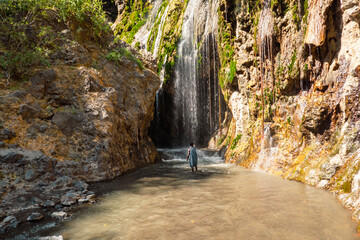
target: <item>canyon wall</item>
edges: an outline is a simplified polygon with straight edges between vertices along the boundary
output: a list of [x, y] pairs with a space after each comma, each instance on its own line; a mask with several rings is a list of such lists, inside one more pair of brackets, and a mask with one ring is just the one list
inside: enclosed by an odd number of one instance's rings
[[[222, 0], [219, 7], [219, 44], [222, 67], [220, 71], [220, 84], [233, 117], [226, 137], [214, 136], [211, 142], [212, 147], [228, 146], [225, 156], [227, 162], [235, 163], [248, 168], [264, 171], [335, 192], [345, 206], [354, 209], [354, 218], [359, 219], [360, 200], [359, 195], [360, 128], [359, 115], [360, 51], [357, 49], [360, 43], [360, 3], [356, 0], [324, 0], [316, 1], [306, 0], [292, 1], [288, 0], [270, 1], [228, 1]], [[231, 58], [227, 58], [230, 50]], [[232, 76], [231, 71], [237, 72]]]
[[151, 137], [159, 147], [174, 147], [185, 146], [192, 142], [199, 146], [206, 146], [209, 138], [216, 130], [224, 117], [226, 107], [218, 81], [219, 60], [217, 39], [218, 21], [217, 15], [218, 1], [187, 0], [189, 1], [173, 0], [164, 1], [156, 0], [150, 2], [134, 1], [123, 1], [118, 3], [119, 14], [112, 27], [119, 38], [123, 39], [145, 55], [150, 55], [157, 59], [158, 66], [157, 70], [162, 82], [161, 87], [157, 93], [156, 114], [150, 130]]
[[[226, 161], [256, 170], [264, 171], [335, 192], [344, 205], [355, 210], [354, 218], [358, 219], [359, 199], [359, 166], [360, 154], [359, 93], [360, 67], [359, 36], [360, 6], [358, 0], [267, 0], [205, 1], [201, 3], [203, 7], [195, 7], [195, 1], [162, 1], [158, 0], [141, 5], [134, 2], [123, 1], [118, 5], [119, 15], [113, 27], [121, 37], [145, 54], [149, 54], [157, 58], [159, 74], [163, 80], [161, 92], [162, 96], [157, 98], [155, 123], [151, 135], [160, 146], [169, 146], [174, 137], [184, 138], [185, 128], [177, 122], [174, 100], [180, 90], [176, 74], [183, 61], [180, 56], [186, 39], [191, 38], [194, 46], [188, 45], [198, 64], [194, 75], [199, 74], [192, 81], [192, 85], [200, 84], [206, 86], [214, 79], [212, 74], [201, 74], [216, 71], [218, 83], [227, 106], [207, 116], [203, 119], [192, 112], [192, 122], [201, 119], [201, 123], [211, 122], [210, 118], [219, 118], [215, 128], [207, 128], [211, 133], [215, 132], [209, 142], [209, 147], [225, 151]], [[215, 41], [205, 44], [203, 31], [199, 31], [209, 21], [203, 21], [191, 28], [186, 27], [187, 22], [202, 19], [204, 15], [203, 9], [208, 5], [217, 4], [217, 23], [211, 27], [218, 32], [211, 31], [207, 39], [216, 38], [217, 47], [213, 47]], [[208, 52], [212, 52], [208, 57], [216, 60], [214, 66], [207, 71], [208, 61], [200, 58]], [[213, 101], [203, 101], [201, 109], [212, 109]], [[210, 87], [207, 99], [219, 97]], [[197, 19], [193, 20], [187, 12], [189, 5]], [[186, 76], [190, 69], [183, 69], [182, 75]], [[204, 134], [200, 136], [206, 140], [209, 135]], [[228, 109], [225, 115], [219, 113]], [[187, 89], [188, 83], [181, 87]], [[189, 98], [192, 92], [188, 89]], [[132, 15], [135, 11], [139, 15]], [[134, 21], [139, 18], [143, 21]]]
[[[32, 4], [28, 9], [16, 7], [5, 9], [1, 6], [1, 14], [7, 21], [1, 22], [0, 27], [8, 30], [0, 32], [0, 63], [0, 193], [1, 205], [0, 218], [13, 214], [36, 209], [40, 211], [45, 201], [50, 200], [56, 205], [67, 191], [77, 191], [74, 204], [77, 198], [86, 197], [87, 182], [112, 179], [124, 173], [155, 162], [158, 158], [156, 149], [148, 133], [154, 110], [155, 94], [160, 84], [155, 62], [144, 58], [123, 41], [115, 39], [109, 27], [104, 26], [103, 30], [95, 32], [94, 23], [90, 18], [78, 19], [70, 13], [64, 21], [60, 12], [46, 6], [40, 6], [39, 14], [33, 15]], [[27, 66], [20, 72], [22, 63], [16, 62], [14, 69], [10, 63], [19, 59]], [[1, 224], [1, 231], [12, 227], [7, 223]], [[21, 32], [21, 39], [16, 35], [16, 31]], [[25, 15], [31, 20], [23, 21]], [[32, 50], [42, 50], [41, 54]]]

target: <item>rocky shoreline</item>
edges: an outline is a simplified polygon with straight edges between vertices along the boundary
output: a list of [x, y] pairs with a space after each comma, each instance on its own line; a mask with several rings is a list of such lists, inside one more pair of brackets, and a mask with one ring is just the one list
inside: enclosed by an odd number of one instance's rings
[[72, 210], [77, 204], [92, 203], [96, 201], [94, 192], [89, 191], [89, 186], [80, 175], [86, 176], [84, 168], [81, 164], [73, 161], [68, 161], [60, 162], [53, 158], [46, 156], [38, 151], [31, 151], [17, 148], [0, 149], [1, 169], [14, 173], [17, 176], [15, 181], [11, 181], [10, 179], [0, 180], [0, 192], [3, 197], [0, 205], [2, 222], [0, 224], [0, 234], [12, 232], [16, 227], [20, 226], [26, 222], [36, 222], [49, 217], [60, 220], [67, 217]]
[[[30, 66], [24, 76], [6, 79], [0, 73], [0, 236], [12, 233], [32, 222], [46, 221], [52, 219], [57, 221], [67, 217], [73, 210], [84, 204], [96, 202], [95, 192], [89, 191], [89, 183], [111, 180], [123, 174], [156, 162], [159, 158], [155, 147], [147, 132], [153, 117], [155, 95], [160, 83], [159, 78], [156, 73], [156, 64], [154, 60], [140, 55], [129, 45], [113, 36], [113, 32], [104, 32], [100, 39], [93, 34], [91, 25], [80, 26], [81, 22], [72, 18], [64, 21], [56, 11], [38, 18], [36, 24], [31, 25], [31, 30], [23, 34], [37, 42], [36, 36], [31, 35], [32, 32], [39, 33], [47, 28], [46, 36], [56, 36], [56, 46], [46, 58], [48, 64]], [[10, 48], [11, 42], [0, 31], [0, 43], [6, 51]]]

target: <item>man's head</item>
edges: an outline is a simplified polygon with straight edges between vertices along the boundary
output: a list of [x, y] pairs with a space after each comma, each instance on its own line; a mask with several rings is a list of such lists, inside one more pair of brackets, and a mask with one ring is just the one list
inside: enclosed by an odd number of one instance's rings
[[191, 142], [190, 145], [192, 147], [195, 145]]

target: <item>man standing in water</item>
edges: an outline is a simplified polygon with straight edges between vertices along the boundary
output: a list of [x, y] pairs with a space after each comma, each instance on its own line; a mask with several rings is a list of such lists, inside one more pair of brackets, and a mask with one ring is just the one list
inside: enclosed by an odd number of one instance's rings
[[196, 149], [193, 143], [190, 143], [190, 148], [188, 150], [187, 161], [189, 161], [191, 169], [192, 169], [192, 173], [194, 170], [194, 166], [197, 172], [197, 162], [198, 162]]

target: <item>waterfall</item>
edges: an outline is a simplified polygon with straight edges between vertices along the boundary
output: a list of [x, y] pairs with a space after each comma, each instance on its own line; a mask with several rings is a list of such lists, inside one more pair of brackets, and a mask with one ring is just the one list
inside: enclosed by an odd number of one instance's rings
[[[165, 67], [163, 63], [162, 68], [160, 74], [160, 79], [161, 83], [159, 88], [156, 93], [155, 109], [155, 113], [156, 129], [160, 129], [161, 119], [161, 106], [164, 105], [163, 96], [163, 87], [165, 72]], [[167, 60], [167, 56], [165, 56], [165, 58], [164, 62], [168, 61]]]
[[155, 0], [155, 1], [147, 19], [145, 24], [141, 27], [137, 33], [135, 34], [133, 43], [140, 42], [140, 45], [142, 49], [146, 49], [147, 47], [147, 42], [153, 26], [156, 21], [158, 13], [162, 4], [162, 0]]
[[163, 28], [167, 15], [170, 4], [171, 3], [169, 3], [166, 8], [161, 18], [161, 20], [157, 30], [157, 35], [155, 41], [154, 47], [153, 56], [156, 57], [158, 52], [162, 36], [162, 32]]
[[[265, 102], [264, 97], [268, 94], [263, 92], [271, 86], [268, 82], [272, 82], [272, 95], [271, 99], [274, 103], [275, 99], [275, 85], [273, 55], [273, 50], [274, 24], [274, 19], [272, 11], [270, 5], [270, 0], [263, 0], [263, 9], [261, 10], [258, 25], [257, 41], [258, 41], [260, 57], [260, 70], [261, 84], [262, 120], [262, 136], [264, 136], [265, 109], [272, 106], [265, 106]], [[271, 118], [270, 113], [268, 118]], [[268, 81], [270, 77], [271, 81]]]
[[216, 39], [217, 29], [217, 13], [218, 1], [189, 0], [187, 8], [184, 15], [184, 19], [182, 27], [181, 40], [177, 47], [178, 58], [175, 65], [174, 124], [176, 135], [174, 141], [175, 145], [184, 145], [190, 142], [194, 142], [199, 145], [205, 145], [218, 126], [219, 120], [219, 112], [221, 112], [219, 93], [218, 74], [219, 62]]
[[265, 125], [264, 133], [264, 137], [261, 142], [261, 150], [259, 154], [258, 159], [253, 169], [258, 171], [262, 171], [262, 170], [266, 171], [273, 167], [275, 161], [276, 161], [278, 154], [278, 148], [275, 146], [274, 141], [271, 135], [270, 128], [270, 124]]

